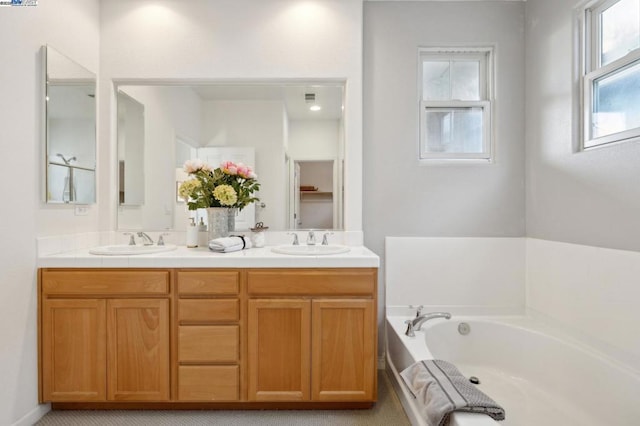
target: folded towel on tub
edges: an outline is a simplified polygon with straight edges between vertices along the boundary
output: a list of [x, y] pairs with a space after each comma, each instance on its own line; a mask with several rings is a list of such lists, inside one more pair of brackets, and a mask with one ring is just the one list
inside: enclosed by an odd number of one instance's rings
[[220, 252], [225, 253], [243, 250], [244, 249], [248, 249], [252, 247], [251, 242], [249, 239], [243, 236], [228, 236], [230, 237], [225, 237], [213, 239], [209, 242], [209, 249], [216, 252]]
[[495, 420], [504, 420], [505, 412], [503, 408], [476, 387], [451, 363], [440, 360], [423, 360], [415, 363], [404, 370], [400, 374], [418, 403], [421, 413], [431, 426], [443, 426], [448, 424], [450, 415], [455, 411], [460, 411], [487, 414]]

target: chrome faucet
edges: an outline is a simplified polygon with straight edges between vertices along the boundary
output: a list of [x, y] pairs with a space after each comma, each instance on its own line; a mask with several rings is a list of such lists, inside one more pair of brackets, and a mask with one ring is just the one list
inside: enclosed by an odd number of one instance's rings
[[126, 235], [130, 237], [128, 245], [136, 245], [135, 238], [133, 234], [128, 232], [126, 232], [122, 235]]
[[299, 245], [299, 241], [298, 236], [296, 233], [288, 233], [288, 235], [293, 235], [293, 240], [292, 245]]
[[420, 315], [413, 319], [407, 320], [404, 323], [408, 325], [405, 334], [410, 337], [415, 337], [415, 331], [420, 331], [423, 323], [431, 319], [440, 318], [451, 319], [451, 314], [447, 312], [435, 312], [433, 313], [428, 313]]
[[328, 245], [328, 236], [334, 234], [331, 232], [326, 232], [323, 236], [322, 243], [320, 244], [324, 245]]
[[167, 236], [170, 234], [168, 233], [163, 233], [159, 235], [157, 243], [158, 246], [162, 246], [165, 245], [164, 239], [163, 236]]
[[144, 232], [138, 232], [137, 235], [143, 239], [143, 243], [145, 246], [148, 245], [153, 245], [154, 243], [152, 239]]
[[316, 243], [315, 234], [313, 230], [309, 230], [309, 231], [306, 242], [307, 245], [315, 245]]

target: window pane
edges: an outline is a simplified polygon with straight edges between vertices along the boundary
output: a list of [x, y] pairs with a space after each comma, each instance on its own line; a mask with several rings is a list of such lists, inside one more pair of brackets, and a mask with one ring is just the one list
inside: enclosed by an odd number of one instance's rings
[[423, 61], [423, 100], [450, 100], [450, 61]]
[[479, 61], [457, 61], [452, 63], [452, 99], [459, 100], [481, 100], [480, 95], [480, 88], [479, 75], [480, 65]]
[[425, 122], [426, 128], [424, 151], [434, 153], [480, 153], [484, 152], [483, 145], [483, 108], [479, 107], [470, 107], [468, 108], [453, 108], [445, 109], [428, 108], [426, 112]]
[[603, 66], [626, 55], [630, 51], [640, 47], [640, 0], [621, 0], [602, 12], [601, 17], [601, 65]]
[[592, 139], [635, 128], [640, 126], [640, 70], [640, 62], [637, 63], [620, 71], [603, 77], [594, 81], [593, 86], [594, 96], [592, 126]]

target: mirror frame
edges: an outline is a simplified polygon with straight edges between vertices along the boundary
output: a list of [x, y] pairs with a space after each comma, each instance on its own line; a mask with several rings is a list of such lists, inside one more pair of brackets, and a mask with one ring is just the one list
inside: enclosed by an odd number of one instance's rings
[[[41, 47], [42, 67], [42, 100], [43, 104], [42, 111], [42, 141], [44, 161], [42, 200], [44, 203], [54, 205], [87, 205], [96, 203], [97, 195], [97, 122], [98, 118], [97, 101], [97, 78], [96, 74], [51, 46], [47, 44]], [[91, 142], [93, 143], [93, 150], [92, 167], [77, 165], [69, 165], [70, 160], [63, 158], [63, 163], [58, 163], [50, 161], [50, 153], [51, 143], [50, 136], [49, 115], [50, 109], [49, 105], [50, 83], [49, 77], [50, 73], [50, 50], [54, 52], [61, 57], [65, 58], [74, 68], [83, 70], [87, 75], [91, 75], [91, 78], [69, 78], [69, 81], [64, 83], [70, 86], [77, 85], [88, 85], [88, 83], [93, 84], [93, 126]], [[50, 174], [49, 169], [51, 165], [65, 167], [69, 168], [71, 177], [74, 170], [84, 171], [92, 173], [91, 191], [92, 195], [91, 199], [86, 199], [81, 201], [75, 200], [64, 201], [52, 200], [49, 194]]]

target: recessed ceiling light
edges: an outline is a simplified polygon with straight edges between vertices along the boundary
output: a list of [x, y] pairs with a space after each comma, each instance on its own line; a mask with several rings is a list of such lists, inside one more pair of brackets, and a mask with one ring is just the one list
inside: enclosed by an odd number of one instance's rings
[[308, 108], [312, 111], [319, 111], [323, 108], [319, 105], [313, 105]]

